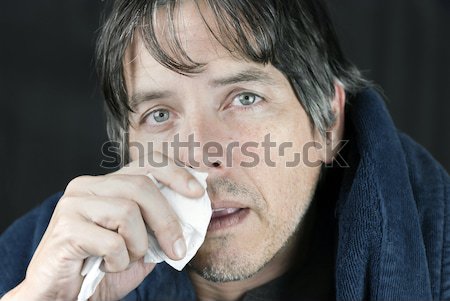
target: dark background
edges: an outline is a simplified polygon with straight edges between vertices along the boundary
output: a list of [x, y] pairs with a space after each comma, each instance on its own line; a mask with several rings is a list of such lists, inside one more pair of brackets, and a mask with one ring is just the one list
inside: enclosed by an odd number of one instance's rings
[[[102, 110], [103, 106], [96, 79], [92, 57], [101, 8], [105, 3], [98, 0], [24, 0], [3, 2], [0, 11], [0, 102], [2, 106], [0, 122], [0, 233], [4, 230], [12, 221], [55, 192], [62, 190], [73, 177], [83, 174], [101, 174], [107, 172], [99, 167], [101, 160], [101, 145], [107, 140], [104, 128], [105, 120]], [[450, 0], [328, 0], [342, 45], [350, 60], [363, 70], [364, 74], [382, 87], [387, 97], [388, 106], [398, 127], [422, 144], [450, 171]]]

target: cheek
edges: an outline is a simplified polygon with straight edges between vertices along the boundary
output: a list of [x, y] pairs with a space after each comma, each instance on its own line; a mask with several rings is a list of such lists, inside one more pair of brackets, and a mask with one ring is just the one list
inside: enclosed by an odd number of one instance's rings
[[136, 145], [140, 143], [139, 139], [137, 138], [135, 133], [134, 130], [129, 130], [129, 139], [128, 144], [129, 153], [131, 161], [138, 160], [136, 159], [142, 156], [142, 155], [139, 147], [129, 147], [135, 145]]
[[[259, 146], [255, 151], [261, 159], [260, 163], [247, 171], [250, 178], [254, 179], [255, 184], [265, 200], [268, 215], [276, 214], [277, 219], [291, 220], [299, 215], [309, 204], [315, 189], [320, 172], [321, 163], [315, 150], [312, 133], [307, 117], [301, 115], [287, 117], [278, 123], [270, 123], [264, 128], [258, 131], [248, 132], [244, 131], [240, 133], [259, 139]], [[261, 141], [266, 141], [263, 148]], [[266, 134], [270, 134], [270, 139], [267, 138]]]
[[320, 167], [283, 167], [281, 168], [258, 168], [253, 171], [258, 184], [259, 189], [265, 200], [267, 209], [270, 214], [276, 212], [276, 216], [283, 218], [288, 218], [296, 214], [304, 208], [309, 205], [315, 190], [316, 185], [320, 174]]
[[159, 137], [155, 137], [143, 131], [139, 131], [130, 127], [129, 130], [129, 150], [130, 158], [132, 161], [147, 155], [153, 152], [158, 152], [162, 153], [167, 154], [167, 149], [169, 149], [169, 143], [167, 139]]
[[305, 122], [306, 116], [288, 116], [271, 122], [268, 119], [256, 126], [238, 126], [234, 131], [233, 141], [239, 142], [239, 147], [234, 148], [232, 153], [234, 161], [234, 166], [242, 166], [241, 163], [255, 163], [243, 165], [249, 167], [263, 166], [272, 168], [311, 167], [316, 167], [321, 164], [308, 119]]

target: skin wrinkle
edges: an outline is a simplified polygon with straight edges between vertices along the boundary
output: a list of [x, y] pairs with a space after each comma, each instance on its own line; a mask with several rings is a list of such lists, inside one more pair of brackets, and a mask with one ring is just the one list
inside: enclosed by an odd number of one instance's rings
[[[255, 68], [249, 68], [240, 72], [233, 76], [224, 78], [212, 79], [207, 85], [218, 87], [216, 86], [226, 86], [228, 85], [246, 82], [254, 82], [263, 85], [270, 85], [274, 86], [278, 84], [268, 75]], [[131, 96], [129, 102], [130, 107], [135, 110], [141, 102], [154, 100], [160, 98], [168, 98], [172, 96], [171, 91], [160, 91], [156, 90], [154, 91], [149, 91], [140, 93], [136, 93]]]
[[[227, 200], [236, 201], [249, 207], [249, 214], [242, 223], [220, 232], [207, 234], [204, 243], [190, 264], [191, 271], [190, 276], [201, 300], [207, 298], [207, 291], [220, 300], [235, 300], [247, 290], [267, 282], [281, 275], [287, 270], [295, 244], [302, 232], [301, 223], [314, 194], [320, 173], [320, 166], [310, 167], [301, 164], [293, 168], [286, 168], [286, 162], [292, 160], [295, 152], [300, 152], [304, 144], [320, 137], [319, 133], [311, 128], [310, 121], [285, 75], [270, 64], [265, 65], [238, 59], [216, 41], [211, 45], [210, 34], [196, 8], [186, 4], [182, 7], [185, 27], [179, 34], [193, 60], [205, 62], [205, 68], [198, 74], [187, 76], [174, 72], [161, 65], [148, 51], [142, 37], [136, 34], [133, 42], [127, 50], [126, 59], [133, 58], [132, 63], [125, 64], [125, 79], [129, 96], [156, 89], [172, 92], [171, 97], [155, 100], [159, 107], [168, 108], [171, 118], [165, 123], [156, 127], [133, 122], [129, 130], [131, 143], [138, 142], [145, 146], [148, 141], [153, 142], [155, 151], [161, 151], [162, 142], [172, 142], [176, 134], [182, 142], [192, 133], [202, 146], [206, 141], [215, 141], [224, 146], [231, 142], [262, 141], [268, 133], [278, 145], [289, 140], [293, 145], [282, 158], [276, 149], [270, 150], [270, 159], [276, 163], [276, 167], [269, 167], [263, 162], [252, 168], [240, 168], [239, 163], [245, 160], [240, 152], [233, 152], [231, 168], [224, 165], [215, 168], [201, 165], [199, 169], [208, 172], [208, 193], [213, 201]], [[211, 80], [235, 75], [252, 67], [269, 75], [274, 81], [261, 84], [251, 82], [235, 83], [214, 87], [209, 84]], [[262, 95], [264, 99], [260, 106], [252, 106], [259, 109], [245, 111], [230, 105], [230, 92], [236, 89]], [[141, 102], [131, 115], [130, 120], [138, 120], [140, 116], [155, 107], [153, 102]], [[312, 162], [323, 160], [325, 154], [313, 148], [310, 152]], [[140, 157], [134, 147], [130, 150], [131, 160]], [[265, 158], [263, 150], [258, 147], [255, 151], [260, 158]], [[181, 155], [181, 161], [188, 163], [186, 150]], [[195, 159], [200, 159], [203, 154], [198, 151], [194, 153]]]
[[[214, 24], [213, 28], [208, 28], [208, 39], [215, 39], [216, 45], [226, 47], [234, 57], [246, 60], [265, 63], [272, 62], [287, 75], [298, 97], [312, 121], [311, 127], [317, 128], [323, 137], [326, 129], [333, 125], [333, 116], [328, 103], [334, 92], [332, 81], [335, 79], [341, 81], [348, 94], [353, 95], [371, 84], [361, 76], [359, 71], [343, 57], [333, 29], [330, 25], [326, 7], [321, 1], [273, 2], [263, 0], [254, 5], [245, 1], [217, 0], [193, 0], [199, 12], [208, 17], [208, 23], [203, 20], [205, 25]], [[194, 74], [201, 71], [201, 66], [183, 66], [182, 62], [176, 62], [164, 55], [164, 47], [155, 40], [158, 33], [153, 31], [153, 24], [160, 26], [155, 17], [159, 8], [168, 10], [170, 6], [181, 12], [180, 5], [189, 1], [170, 1], [155, 0], [153, 8], [142, 2], [121, 3], [113, 9], [112, 18], [116, 18], [115, 22], [109, 21], [102, 31], [97, 48], [97, 61], [104, 92], [107, 100], [107, 132], [112, 141], [121, 142], [128, 126], [126, 98], [122, 96], [122, 68], [111, 68], [110, 64], [123, 59], [122, 47], [117, 48], [110, 46], [118, 43], [127, 45], [130, 36], [135, 32], [136, 27], [149, 30], [140, 31], [146, 38], [147, 49], [156, 57], [159, 62], [177, 72]], [[125, 140], [124, 146], [124, 163], [130, 162]], [[244, 27], [249, 31], [237, 32], [230, 29]], [[250, 44], [253, 38], [261, 44], [257, 45]], [[162, 21], [173, 21], [166, 18]], [[317, 19], [311, 16], [321, 16]], [[238, 16], [244, 19], [232, 18]]]

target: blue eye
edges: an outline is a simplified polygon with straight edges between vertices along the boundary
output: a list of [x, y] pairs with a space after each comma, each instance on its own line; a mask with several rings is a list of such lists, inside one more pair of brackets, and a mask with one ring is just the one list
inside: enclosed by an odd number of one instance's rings
[[150, 114], [155, 122], [157, 123], [161, 123], [166, 121], [169, 119], [170, 115], [169, 111], [164, 109], [160, 109], [150, 113]]
[[233, 99], [233, 103], [234, 103], [237, 101], [240, 103], [237, 105], [248, 106], [249, 106], [260, 101], [261, 99], [262, 98], [252, 93], [246, 92], [247, 93], [242, 93], [238, 95]]

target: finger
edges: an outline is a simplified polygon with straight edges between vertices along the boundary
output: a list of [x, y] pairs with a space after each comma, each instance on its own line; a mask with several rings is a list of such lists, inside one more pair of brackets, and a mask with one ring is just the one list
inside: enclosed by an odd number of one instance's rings
[[[160, 182], [171, 189], [180, 193], [188, 197], [199, 197], [204, 194], [204, 190], [200, 183], [187, 170], [165, 155], [159, 152], [153, 152], [132, 162], [115, 172], [115, 174], [144, 175], [151, 174]], [[148, 163], [149, 160], [145, 160], [148, 156], [152, 156], [154, 162], [163, 162], [168, 164], [159, 164], [163, 166], [156, 167]]]
[[[91, 194], [107, 198], [117, 198], [130, 200], [137, 204], [145, 223], [154, 233], [163, 251], [172, 259], [177, 260], [184, 257], [186, 248], [181, 228], [178, 217], [162, 194], [155, 186], [153, 182], [147, 176], [129, 175], [114, 175], [107, 177], [101, 177], [101, 180], [97, 179], [84, 183], [84, 189], [89, 191]], [[83, 211], [83, 209], [77, 209], [83, 205], [77, 205], [68, 211]], [[76, 204], [79, 202], [72, 201]]]
[[126, 270], [130, 262], [125, 242], [122, 236], [115, 232], [96, 225], [89, 222], [82, 222], [77, 224], [76, 231], [72, 231], [69, 235], [70, 239], [69, 240], [71, 246], [76, 250], [81, 250], [82, 255], [85, 259], [89, 256], [98, 256], [104, 258], [104, 264], [102, 264], [102, 269], [106, 272], [118, 272]]
[[130, 200], [110, 197], [89, 196], [87, 197], [76, 197], [72, 198], [71, 202], [78, 205], [81, 214], [92, 222], [103, 227], [116, 232], [123, 237], [128, 251], [131, 263], [137, 260], [144, 256], [148, 247], [148, 239], [146, 227], [138, 204]]

